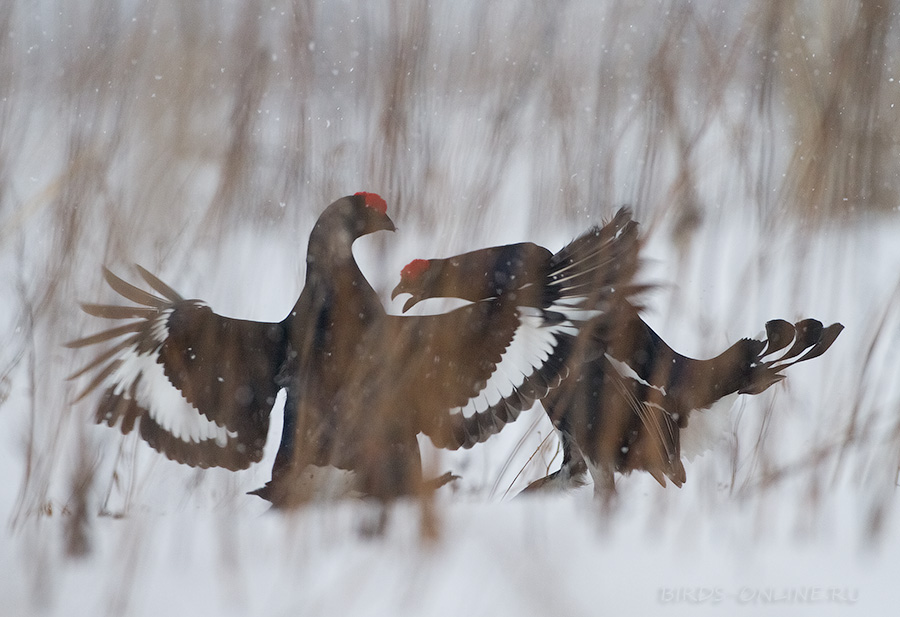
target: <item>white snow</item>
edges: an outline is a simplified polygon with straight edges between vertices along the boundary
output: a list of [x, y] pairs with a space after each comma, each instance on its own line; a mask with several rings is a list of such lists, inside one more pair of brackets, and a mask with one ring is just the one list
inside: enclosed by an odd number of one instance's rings
[[[820, 126], [819, 103], [841, 65], [846, 34], [867, 21], [847, 7], [796, 6], [781, 24], [755, 5], [693, 3], [372, 2], [224, 3], [212, 15], [186, 4], [10, 2], [0, 53], [0, 595], [3, 615], [893, 615], [899, 603], [900, 221], [896, 204], [875, 210], [857, 194], [845, 195], [848, 216], [811, 224], [807, 216], [826, 208], [817, 194], [867, 165], [849, 156], [841, 172], [804, 194], [797, 186], [831, 152], [809, 149], [808, 125]], [[556, 250], [627, 203], [647, 236], [641, 281], [661, 285], [645, 296], [647, 321], [676, 351], [709, 358], [773, 318], [840, 321], [847, 327], [825, 356], [787, 369], [787, 380], [754, 397], [740, 396], [729, 412], [703, 411], [727, 434], [687, 468], [683, 488], [663, 488], [645, 473], [616, 478], [618, 498], [609, 511], [593, 500], [591, 486], [565, 493], [511, 498], [530, 482], [559, 467], [557, 440], [538, 406], [486, 443], [464, 452], [438, 452], [422, 440], [423, 462], [430, 476], [451, 470], [462, 477], [440, 490], [431, 509], [406, 501], [392, 509], [384, 535], [368, 534], [378, 519], [371, 504], [354, 500], [314, 505], [289, 515], [245, 494], [268, 480], [281, 428], [275, 412], [263, 462], [236, 474], [222, 469], [196, 470], [165, 459], [133, 436], [92, 424], [92, 398], [75, 405], [78, 384], [64, 382], [85, 356], [60, 345], [96, 328], [76, 304], [111, 299], [99, 269], [139, 262], [185, 295], [204, 299], [219, 314], [255, 320], [282, 320], [300, 293], [306, 242], [316, 216], [334, 198], [362, 190], [382, 193], [399, 231], [366, 237], [353, 248], [388, 309], [399, 314], [402, 301], [386, 304], [402, 266], [413, 259], [527, 240]], [[897, 120], [882, 87], [866, 124], [894, 157]], [[836, 98], [851, 132], [867, 91]], [[887, 36], [878, 65], [894, 71], [898, 37]], [[434, 515], [437, 540], [422, 540], [422, 520]], [[879, 170], [875, 176], [896, 192], [896, 178]], [[683, 218], [685, 205], [696, 207], [697, 219]]]

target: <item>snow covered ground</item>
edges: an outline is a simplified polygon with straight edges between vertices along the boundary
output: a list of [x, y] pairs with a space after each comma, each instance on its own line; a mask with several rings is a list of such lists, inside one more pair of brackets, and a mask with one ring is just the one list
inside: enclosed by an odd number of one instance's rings
[[[385, 2], [225, 3], [220, 10], [121, 1], [86, 3], [77, 10], [52, 2], [13, 2], [0, 53], [4, 121], [0, 126], [0, 467], [0, 515], [0, 593], [3, 615], [302, 615], [893, 614], [900, 598], [893, 574], [900, 552], [900, 516], [895, 502], [900, 451], [898, 358], [900, 290], [896, 173], [878, 175], [882, 202], [834, 173], [818, 184], [806, 161], [836, 159], [852, 132], [839, 133], [838, 145], [806, 147], [805, 121], [823, 112], [808, 102], [825, 91], [805, 92], [789, 75], [841, 68], [840, 37], [853, 32], [853, 15], [835, 14], [830, 31], [812, 8], [772, 17], [765, 2], [744, 13], [716, 2], [568, 3], [556, 10], [519, 2], [446, 4], [425, 9]], [[187, 297], [202, 298], [223, 315], [274, 321], [286, 315], [301, 288], [306, 239], [318, 212], [336, 197], [359, 190], [381, 192], [400, 231], [360, 240], [355, 255], [392, 312], [389, 292], [407, 261], [526, 239], [554, 249], [630, 202], [648, 237], [642, 280], [660, 284], [647, 298], [647, 320], [678, 351], [699, 357], [713, 355], [739, 337], [757, 335], [768, 318], [838, 320], [847, 328], [824, 357], [790, 368], [787, 381], [759, 396], [739, 398], [709, 451], [686, 464], [688, 481], [681, 490], [638, 475], [618, 479], [619, 501], [603, 511], [585, 487], [569, 494], [513, 498], [524, 485], [560, 463], [550, 425], [537, 407], [485, 444], [463, 453], [437, 452], [423, 441], [426, 462], [463, 476], [431, 504], [405, 503], [394, 508], [383, 536], [365, 533], [377, 513], [365, 503], [318, 504], [292, 514], [269, 513], [262, 501], [244, 494], [267, 480], [281, 424], [275, 414], [265, 461], [242, 473], [184, 468], [90, 420], [92, 400], [74, 404], [78, 386], [63, 379], [86, 360], [60, 344], [97, 327], [77, 311], [77, 301], [109, 300], [98, 267], [133, 278], [132, 262], [144, 264]], [[896, 129], [898, 50], [889, 37], [879, 56], [883, 80], [866, 131]], [[777, 41], [764, 34], [770, 17], [782, 34]], [[848, 125], [861, 114], [848, 107], [842, 116]]]

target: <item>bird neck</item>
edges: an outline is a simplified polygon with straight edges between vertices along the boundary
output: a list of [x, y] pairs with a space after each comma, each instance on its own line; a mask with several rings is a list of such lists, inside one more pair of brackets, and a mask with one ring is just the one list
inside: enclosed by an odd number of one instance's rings
[[352, 252], [352, 245], [359, 236], [351, 230], [342, 217], [323, 216], [316, 223], [310, 235], [307, 250], [307, 270], [324, 268], [337, 267], [350, 262], [355, 264]]
[[342, 249], [333, 244], [326, 245], [323, 250], [313, 251], [314, 246], [311, 241], [309, 253], [307, 257], [306, 279], [305, 286], [311, 290], [330, 289], [355, 295], [365, 299], [366, 303], [373, 299], [377, 299], [377, 294], [361, 271], [354, 257], [349, 243]]

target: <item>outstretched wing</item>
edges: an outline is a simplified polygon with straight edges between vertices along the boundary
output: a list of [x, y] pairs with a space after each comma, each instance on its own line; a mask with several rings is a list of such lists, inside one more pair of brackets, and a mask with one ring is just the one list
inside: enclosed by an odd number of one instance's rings
[[222, 317], [198, 300], [185, 300], [164, 283], [138, 265], [141, 276], [161, 297], [123, 281], [104, 268], [104, 278], [117, 293], [140, 306], [83, 305], [83, 310], [96, 317], [118, 320], [136, 320], [66, 344], [73, 349], [110, 341], [115, 343], [69, 379], [96, 372], [78, 399], [98, 388], [103, 388], [95, 421], [118, 427], [127, 434], [137, 427], [140, 435], [151, 446], [177, 462], [200, 467], [219, 466], [234, 470], [245, 468], [262, 458], [272, 407], [279, 388], [275, 380], [286, 353], [286, 336], [281, 324], [246, 321]]
[[571, 321], [559, 319], [545, 311], [517, 305], [515, 294], [509, 293], [497, 299], [481, 301], [444, 314], [408, 318], [392, 317], [389, 321], [394, 354], [403, 358], [404, 374], [394, 377], [405, 383], [399, 389], [410, 398], [402, 404], [415, 411], [419, 424], [417, 429], [429, 436], [436, 446], [450, 449], [467, 448], [484, 441], [529, 408], [559, 382], [566, 372], [566, 363], [577, 328]]
[[[639, 243], [636, 223], [630, 219], [630, 210], [624, 209], [606, 226], [592, 229], [552, 256], [546, 251], [546, 265], [530, 269], [540, 277], [517, 277], [515, 284], [506, 281], [485, 286], [482, 277], [473, 277], [471, 289], [460, 284], [457, 276], [449, 287], [440, 278], [429, 281], [430, 289], [407, 289], [416, 298], [432, 297], [448, 289], [458, 297], [472, 299], [480, 288], [494, 295], [449, 313], [400, 321], [395, 339], [405, 346], [409, 370], [420, 387], [413, 389], [420, 394], [412, 405], [421, 415], [421, 429], [439, 447], [452, 448], [469, 447], [488, 438], [544, 397], [567, 376], [570, 366], [582, 363], [594, 351], [588, 337], [578, 337], [583, 325], [601, 320], [612, 306], [632, 296], [639, 288], [631, 282], [638, 265]], [[473, 271], [473, 264], [490, 265], [496, 262], [486, 248], [449, 259], [455, 266], [443, 272]]]
[[602, 308], [608, 312], [611, 302], [618, 303], [646, 290], [647, 286], [634, 285], [633, 281], [640, 264], [639, 253], [641, 245], [638, 235], [638, 223], [633, 220], [631, 208], [621, 207], [612, 219], [601, 227], [595, 226], [574, 240], [551, 257], [549, 267], [549, 276], [551, 284], [546, 286], [545, 304], [556, 303], [586, 309]]

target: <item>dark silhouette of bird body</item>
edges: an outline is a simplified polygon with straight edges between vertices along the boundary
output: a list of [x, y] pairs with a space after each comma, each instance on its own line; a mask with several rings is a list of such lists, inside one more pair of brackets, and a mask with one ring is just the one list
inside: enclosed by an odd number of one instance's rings
[[[584, 474], [590, 471], [597, 494], [610, 494], [614, 489], [614, 471], [645, 470], [664, 486], [667, 477], [679, 487], [686, 479], [681, 457], [681, 430], [685, 429], [693, 412], [706, 409], [727, 395], [738, 393], [758, 394], [785, 377], [780, 372], [792, 364], [819, 356], [829, 348], [844, 327], [837, 323], [826, 327], [812, 318], [793, 324], [779, 319], [766, 324], [766, 340], [742, 339], [715, 358], [699, 361], [677, 353], [640, 318], [640, 307], [634, 303], [634, 293], [643, 289], [632, 284], [630, 293], [611, 293], [601, 313], [580, 327], [580, 335], [570, 346], [579, 351], [566, 359], [565, 380], [541, 399], [547, 414], [560, 433], [563, 452], [562, 469], [532, 483], [528, 489], [582, 484]], [[404, 269], [392, 296], [411, 293], [404, 310], [429, 297], [455, 297], [473, 301], [534, 288], [532, 276], [549, 270], [553, 261], [564, 258], [565, 249], [555, 255], [535, 245], [521, 244], [479, 250], [444, 259], [416, 260]], [[629, 281], [637, 266], [637, 259], [619, 265], [629, 271]], [[631, 214], [625, 209], [617, 214], [610, 226]], [[508, 272], [510, 264], [519, 264], [513, 277]]]
[[261, 459], [277, 391], [286, 389], [283, 432], [269, 483], [254, 492], [278, 505], [291, 506], [316, 497], [320, 489], [314, 479], [323, 468], [348, 471], [353, 492], [386, 500], [428, 489], [444, 480], [423, 482], [416, 434], [424, 433], [440, 448], [470, 447], [489, 438], [559, 383], [579, 328], [620, 290], [628, 287], [632, 270], [618, 266], [637, 261], [636, 233], [625, 219], [614, 235], [588, 234], [563, 251], [570, 259], [550, 260], [544, 272], [529, 271], [529, 284], [508, 288], [448, 313], [413, 317], [388, 315], [352, 256], [352, 243], [365, 234], [394, 230], [383, 199], [367, 192], [334, 201], [320, 216], [309, 237], [305, 286], [289, 316], [275, 324], [220, 317], [199, 300], [186, 300], [143, 268], [139, 274], [158, 296], [131, 285], [104, 269], [105, 278], [115, 292], [139, 306], [83, 305], [86, 312], [102, 318], [137, 320], [70, 343], [71, 348], [115, 340], [115, 344], [74, 376], [97, 371], [81, 395], [103, 388], [95, 419], [128, 433], [136, 428], [143, 439], [171, 459], [191, 465], [242, 469]]

